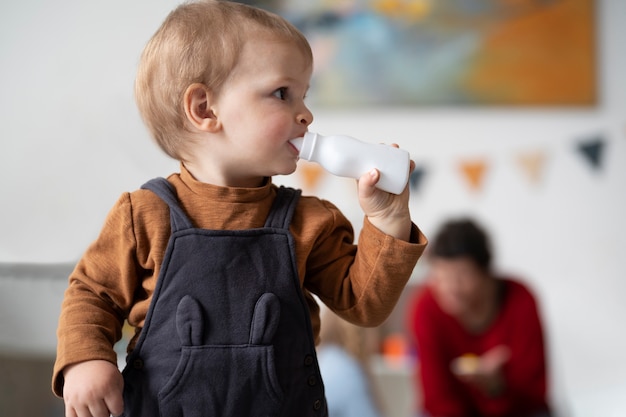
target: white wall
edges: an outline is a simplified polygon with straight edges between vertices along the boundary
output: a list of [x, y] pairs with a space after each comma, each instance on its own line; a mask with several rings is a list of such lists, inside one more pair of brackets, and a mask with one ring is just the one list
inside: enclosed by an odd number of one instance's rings
[[[621, 320], [626, 317], [626, 284], [624, 279], [626, 240], [626, 67], [626, 3], [622, 0], [598, 0], [598, 30], [601, 101], [596, 108], [575, 110], [485, 109], [363, 109], [347, 111], [317, 110], [312, 129], [324, 133], [344, 133], [371, 141], [397, 142], [429, 170], [420, 191], [411, 197], [412, 216], [427, 234], [435, 231], [440, 222], [450, 215], [473, 214], [493, 231], [499, 265], [526, 278], [539, 295], [548, 330], [555, 399], [568, 415], [584, 417], [626, 415], [626, 383], [626, 334]], [[140, 49], [176, 1], [113, 1], [104, 2], [26, 0], [0, 3], [0, 207], [0, 262], [74, 262], [98, 232], [109, 208], [122, 191], [135, 189], [149, 178], [176, 170], [178, 164], [165, 158], [151, 142], [137, 114], [132, 95], [134, 72]], [[359, 227], [361, 221], [358, 207], [350, 194], [352, 183], [327, 177], [319, 194], [336, 202]], [[574, 149], [578, 140], [597, 134], [605, 136], [608, 145], [604, 170], [593, 173]], [[473, 193], [465, 185], [454, 164], [466, 157], [485, 157], [491, 163], [482, 192]], [[516, 153], [537, 149], [545, 152], [548, 159], [542, 182], [537, 186], [527, 182], [514, 161]], [[298, 182], [296, 175], [276, 180], [290, 185]]]

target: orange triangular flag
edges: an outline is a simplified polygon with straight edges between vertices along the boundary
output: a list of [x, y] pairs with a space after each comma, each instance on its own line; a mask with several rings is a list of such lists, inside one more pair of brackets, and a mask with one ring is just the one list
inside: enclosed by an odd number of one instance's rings
[[480, 160], [476, 161], [465, 161], [460, 163], [460, 168], [466, 179], [469, 185], [472, 190], [478, 190], [481, 188], [484, 177], [485, 172], [487, 168], [487, 162]]
[[542, 176], [543, 170], [546, 160], [546, 156], [544, 152], [540, 151], [535, 151], [533, 152], [529, 152], [518, 155], [517, 160], [518, 163], [522, 169], [526, 174], [528, 178], [532, 183], [536, 184], [540, 182]]
[[299, 169], [300, 175], [302, 179], [303, 184], [303, 188], [312, 189], [316, 188], [320, 180], [324, 174], [324, 170], [319, 164], [302, 160], [299, 161], [300, 165]]

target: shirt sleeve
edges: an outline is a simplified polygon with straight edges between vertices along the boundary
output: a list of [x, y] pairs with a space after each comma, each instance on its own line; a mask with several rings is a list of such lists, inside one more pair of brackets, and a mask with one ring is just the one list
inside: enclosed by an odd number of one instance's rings
[[129, 193], [122, 195], [108, 214], [100, 235], [89, 247], [69, 277], [69, 284], [64, 296], [57, 332], [57, 355], [54, 367], [52, 384], [53, 392], [58, 396], [63, 396], [63, 382], [62, 370], [69, 365], [89, 360], [104, 360], [117, 364], [117, 356], [112, 346], [120, 339], [123, 321], [130, 307], [137, 284], [137, 267], [134, 256], [136, 243], [133, 231], [132, 213]]
[[352, 230], [347, 220], [336, 210], [334, 214], [333, 226], [323, 235], [307, 260], [306, 279], [305, 286], [332, 310], [341, 317], [354, 324], [362, 326], [378, 326], [386, 319], [393, 309], [427, 243], [426, 239], [416, 226], [412, 223], [411, 241], [407, 242], [382, 233], [365, 218], [358, 242], [358, 246], [352, 243]]

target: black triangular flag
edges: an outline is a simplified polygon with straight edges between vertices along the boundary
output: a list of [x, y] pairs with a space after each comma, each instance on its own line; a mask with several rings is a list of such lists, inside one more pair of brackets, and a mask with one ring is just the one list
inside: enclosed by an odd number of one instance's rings
[[602, 168], [603, 158], [603, 153], [605, 146], [605, 140], [601, 137], [597, 137], [583, 142], [578, 143], [578, 149], [585, 158], [591, 165], [592, 168], [597, 170]]
[[410, 189], [413, 191], [418, 192], [421, 186], [424, 177], [426, 173], [425, 167], [421, 166], [416, 166], [411, 174], [409, 179]]

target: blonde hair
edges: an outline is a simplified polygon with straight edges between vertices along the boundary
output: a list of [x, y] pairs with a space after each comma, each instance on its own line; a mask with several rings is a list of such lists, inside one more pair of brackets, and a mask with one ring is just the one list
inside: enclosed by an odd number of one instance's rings
[[171, 12], [147, 44], [141, 56], [135, 83], [135, 97], [141, 116], [158, 145], [172, 158], [182, 160], [181, 151], [188, 131], [183, 103], [183, 94], [192, 83], [203, 83], [212, 94], [218, 95], [222, 87], [235, 67], [248, 35], [254, 29], [267, 31], [280, 39], [295, 42], [312, 65], [313, 60], [310, 45], [302, 33], [280, 16], [251, 6], [227, 1], [201, 0], [180, 5]]

